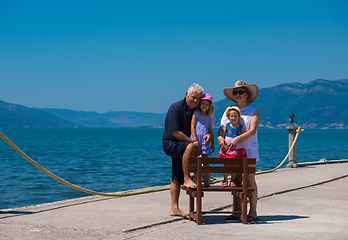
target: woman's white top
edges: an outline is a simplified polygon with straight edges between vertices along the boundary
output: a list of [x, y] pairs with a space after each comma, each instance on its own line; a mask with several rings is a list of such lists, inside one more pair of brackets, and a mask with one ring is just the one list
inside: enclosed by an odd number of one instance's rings
[[[245, 126], [245, 131], [247, 131], [251, 128], [250, 127], [251, 118], [256, 109], [258, 108], [250, 105], [241, 109], [241, 121], [240, 123]], [[253, 136], [243, 141], [241, 144], [245, 149], [253, 149], [258, 148], [259, 145], [257, 139], [257, 131]], [[226, 113], [225, 111], [221, 119], [221, 127], [224, 127], [226, 123], [228, 123], [230, 122], [228, 118], [226, 117]]]

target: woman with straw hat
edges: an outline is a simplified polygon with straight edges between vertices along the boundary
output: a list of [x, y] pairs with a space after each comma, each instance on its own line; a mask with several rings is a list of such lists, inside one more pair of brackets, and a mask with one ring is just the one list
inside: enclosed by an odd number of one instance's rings
[[[229, 148], [235, 148], [239, 144], [243, 145], [247, 153], [248, 158], [256, 158], [257, 162], [259, 158], [257, 136], [257, 131], [260, 119], [258, 107], [249, 105], [256, 100], [259, 94], [259, 89], [257, 85], [253, 84], [248, 84], [243, 81], [237, 81], [234, 87], [224, 89], [223, 91], [225, 96], [232, 101], [236, 103], [236, 106], [240, 109], [242, 118], [241, 121], [245, 127], [245, 132], [233, 139], [228, 145], [222, 135], [221, 129], [229, 121], [224, 113], [221, 120], [220, 128], [218, 134], [218, 139], [220, 147], [225, 151]], [[256, 209], [257, 203], [257, 185], [255, 179], [255, 174], [250, 174], [248, 181], [251, 187], [252, 187], [256, 190], [248, 196], [250, 201], [250, 208], [248, 216], [248, 221], [254, 221], [258, 220]], [[233, 206], [235, 211], [241, 210], [241, 203], [239, 198], [234, 197], [234, 202]], [[236, 216], [232, 215], [226, 218], [229, 219], [240, 219]], [[238, 179], [236, 179], [236, 183], [238, 183]], [[241, 179], [239, 179], [240, 183]]]

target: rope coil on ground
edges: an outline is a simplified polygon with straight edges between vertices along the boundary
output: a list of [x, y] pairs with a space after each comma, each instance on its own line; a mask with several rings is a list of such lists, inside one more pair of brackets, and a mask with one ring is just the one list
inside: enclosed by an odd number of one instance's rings
[[[0, 137], [18, 153], [27, 160], [40, 170], [49, 176], [61, 183], [65, 185], [80, 191], [91, 194], [96, 195], [114, 197], [128, 196], [133, 195], [154, 192], [171, 189], [170, 188], [169, 186], [158, 187], [151, 189], [146, 189], [134, 191], [117, 193], [107, 193], [99, 192], [80, 187], [80, 186], [75, 185], [57, 176], [44, 168], [28, 156], [21, 150], [12, 142], [0, 131]], [[301, 132], [301, 128], [299, 126], [296, 131], [296, 135], [294, 139], [293, 143], [288, 153], [282, 162], [275, 168], [271, 170], [265, 171], [259, 171], [254, 174], [259, 174], [272, 172], [276, 170], [282, 166], [290, 154], [293, 149], [294, 146], [297, 141], [298, 134], [302, 133]], [[212, 183], [223, 181], [221, 180], [217, 180]]]

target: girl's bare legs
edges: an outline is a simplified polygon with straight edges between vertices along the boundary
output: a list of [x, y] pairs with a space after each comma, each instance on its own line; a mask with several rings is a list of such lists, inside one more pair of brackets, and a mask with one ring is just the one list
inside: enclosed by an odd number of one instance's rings
[[205, 182], [209, 182], [211, 178], [211, 174], [209, 173], [204, 173], [204, 180]]
[[[211, 174], [210, 173], [206, 173], [205, 171], [204, 176], [203, 182], [204, 180], [204, 182], [208, 182], [210, 180], [211, 176]], [[208, 157], [208, 155], [206, 154], [202, 154], [202, 157]]]
[[235, 182], [236, 178], [236, 174], [231, 173], [231, 177], [230, 184], [231, 187], [236, 186]]
[[[223, 187], [227, 187], [228, 185], [228, 179], [227, 181], [228, 177], [228, 173], [223, 173], [223, 177], [224, 179], [222, 185]], [[232, 165], [226, 164], [225, 163], [224, 167], [229, 167]], [[232, 180], [232, 176], [231, 174], [231, 178]]]
[[[228, 175], [227, 173], [223, 173], [223, 180], [224, 182], [227, 181]], [[226, 165], [225, 166], [226, 168]]]

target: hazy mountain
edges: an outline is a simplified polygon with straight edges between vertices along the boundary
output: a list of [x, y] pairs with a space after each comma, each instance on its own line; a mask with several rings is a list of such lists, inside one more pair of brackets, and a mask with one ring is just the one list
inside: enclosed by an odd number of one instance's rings
[[[306, 84], [298, 83], [283, 84], [273, 87], [260, 89], [260, 93], [258, 99], [252, 104], [259, 108], [260, 114], [260, 122], [261, 126], [270, 127], [284, 127], [284, 125], [289, 125], [291, 112], [294, 112], [296, 125], [302, 126], [308, 128], [318, 128], [333, 127], [338, 128], [343, 127], [347, 128], [348, 122], [348, 79], [342, 80], [331, 81], [319, 79]], [[226, 98], [214, 104], [216, 109], [215, 114], [216, 118], [215, 125], [218, 124], [223, 113], [227, 106], [235, 104]]]
[[164, 126], [164, 122], [166, 114], [167, 113], [160, 114], [148, 113], [134, 112], [119, 111], [115, 112], [108, 112], [102, 115], [106, 117], [107, 117], [113, 122], [120, 125], [125, 126], [135, 127], [142, 126]]
[[28, 128], [41, 127], [45, 128], [48, 127], [56, 128], [59, 127], [77, 127], [78, 125], [62, 119], [58, 117], [46, 112], [39, 109], [29, 108], [21, 105], [13, 104], [2, 101], [0, 101], [0, 127], [30, 127]]
[[[260, 89], [260, 93], [258, 99], [252, 104], [259, 108], [260, 112], [260, 127], [276, 128], [284, 127], [290, 124], [290, 116], [292, 112], [295, 114], [295, 124], [307, 128], [348, 128], [348, 79], [332, 81], [324, 80], [316, 80], [306, 84], [296, 83], [283, 84], [268, 88]], [[119, 111], [100, 114], [95, 112], [77, 111], [62, 109], [54, 109], [48, 108], [42, 109], [32, 108], [0, 101], [0, 127], [113, 127], [163, 127], [166, 113], [161, 114]], [[222, 115], [227, 106], [235, 104], [226, 98], [214, 103], [215, 109], [215, 114], [214, 125], [218, 126]]]
[[113, 112], [109, 112], [101, 114], [94, 112], [77, 111], [60, 109], [46, 109], [41, 109], [58, 117], [82, 126], [85, 127], [149, 127], [155, 127], [164, 125], [165, 114], [146, 113], [136, 112], [119, 111]]
[[116, 124], [112, 124], [107, 117], [105, 117], [101, 114], [94, 112], [80, 111], [76, 111], [64, 109], [59, 109], [43, 108], [45, 109], [40, 109], [58, 117], [65, 120], [79, 125], [83, 127], [122, 127]]

